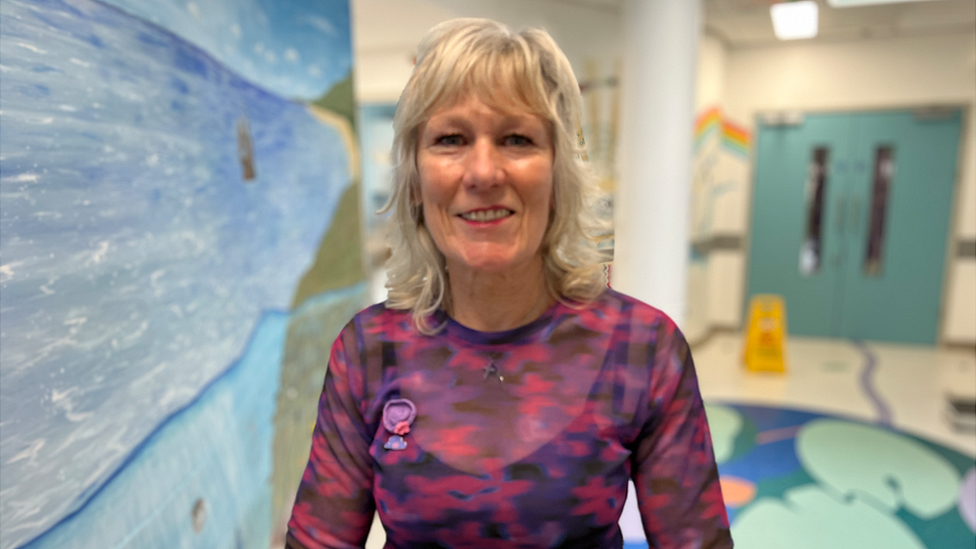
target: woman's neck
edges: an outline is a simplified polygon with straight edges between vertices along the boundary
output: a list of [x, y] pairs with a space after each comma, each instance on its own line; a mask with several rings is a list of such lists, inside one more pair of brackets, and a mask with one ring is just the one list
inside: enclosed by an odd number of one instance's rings
[[461, 268], [451, 268], [449, 272], [449, 285], [451, 296], [450, 316], [459, 323], [474, 330], [490, 332], [509, 330], [530, 323], [544, 313], [554, 301], [547, 289], [541, 257], [524, 268], [503, 273], [488, 273], [481, 271], [472, 271]]

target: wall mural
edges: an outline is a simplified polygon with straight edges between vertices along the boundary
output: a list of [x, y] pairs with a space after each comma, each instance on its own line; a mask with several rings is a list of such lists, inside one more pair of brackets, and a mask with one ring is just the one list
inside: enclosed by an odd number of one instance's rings
[[705, 336], [713, 325], [723, 323], [716, 320], [710, 309], [714, 307], [715, 296], [709, 296], [710, 282], [714, 276], [709, 256], [715, 250], [741, 250], [741, 234], [734, 217], [741, 208], [749, 179], [749, 160], [751, 148], [751, 135], [742, 127], [731, 121], [717, 105], [700, 110], [695, 119], [692, 165], [690, 228], [691, 247], [688, 268], [688, 297], [684, 331], [693, 342]]
[[751, 135], [747, 130], [727, 118], [720, 107], [709, 107], [697, 115], [694, 127], [691, 236], [693, 242], [700, 243], [707, 240], [724, 229], [716, 219], [716, 214], [720, 209], [718, 202], [728, 193], [740, 192], [745, 185], [751, 148]]
[[349, 1], [253, 0], [0, 0], [0, 467], [0, 549], [62, 547], [171, 547], [266, 548], [286, 516], [307, 455], [312, 420], [331, 341], [366, 298], [359, 232], [358, 161], [354, 136]]

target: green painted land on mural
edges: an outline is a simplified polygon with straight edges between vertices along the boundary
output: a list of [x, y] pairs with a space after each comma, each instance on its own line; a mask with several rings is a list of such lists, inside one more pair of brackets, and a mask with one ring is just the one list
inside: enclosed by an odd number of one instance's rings
[[317, 404], [333, 341], [350, 318], [367, 303], [360, 222], [359, 187], [359, 156], [355, 135], [355, 109], [351, 73], [323, 96], [309, 104], [310, 113], [323, 123], [335, 128], [347, 149], [351, 182], [336, 206], [331, 225], [323, 236], [311, 266], [304, 274], [297, 285], [292, 303], [292, 316], [288, 328], [280, 376], [280, 390], [277, 397], [273, 448], [272, 489], [272, 519], [277, 543], [283, 543], [284, 526], [308, 457], [308, 450], [317, 413]]
[[321, 241], [313, 264], [299, 282], [292, 304], [293, 310], [310, 298], [327, 291], [349, 286], [366, 279], [362, 261], [362, 245], [360, 233], [358, 158], [355, 139], [355, 105], [353, 91], [353, 76], [351, 70], [348, 75], [310, 105], [338, 115], [350, 123], [349, 129], [338, 128], [346, 140], [350, 162], [350, 172], [353, 176], [353, 182], [345, 191], [336, 209], [331, 226]]
[[352, 182], [345, 190], [335, 209], [331, 224], [323, 236], [311, 266], [304, 274], [297, 285], [292, 303], [293, 315], [289, 324], [282, 363], [276, 409], [272, 475], [272, 521], [275, 526], [275, 539], [281, 541], [291, 505], [308, 456], [308, 450], [317, 411], [317, 403], [332, 343], [341, 329], [366, 302], [362, 256], [360, 224], [358, 152], [355, 136], [354, 105], [351, 74], [310, 105], [313, 116], [336, 129], [346, 146]]
[[311, 297], [330, 290], [346, 287], [361, 281], [366, 277], [362, 262], [362, 248], [360, 234], [359, 203], [359, 183], [354, 181], [345, 191], [336, 209], [331, 226], [321, 241], [314, 263], [304, 275], [299, 284], [292, 304], [292, 308], [297, 308]]
[[346, 118], [355, 132], [356, 127], [355, 118], [355, 105], [353, 87], [353, 75], [351, 71], [346, 78], [336, 84], [326, 93], [311, 103], [314, 105], [332, 111]]
[[317, 405], [326, 372], [332, 344], [341, 330], [366, 302], [366, 284], [361, 284], [347, 289], [314, 296], [293, 312], [287, 331], [274, 419], [273, 462], [271, 478], [272, 492], [272, 520], [277, 532], [283, 536], [283, 523], [287, 520], [303, 472], [308, 459], [313, 427], [317, 417]]

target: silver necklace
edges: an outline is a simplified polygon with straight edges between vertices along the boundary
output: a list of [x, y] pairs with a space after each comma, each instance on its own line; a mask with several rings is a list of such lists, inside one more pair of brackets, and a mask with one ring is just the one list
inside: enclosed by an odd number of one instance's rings
[[494, 360], [490, 360], [489, 364], [483, 368], [483, 372], [484, 370], [483, 378], [486, 382], [492, 375], [496, 378], [501, 382], [505, 381], [504, 380], [504, 376], [500, 374], [499, 368], [495, 365]]

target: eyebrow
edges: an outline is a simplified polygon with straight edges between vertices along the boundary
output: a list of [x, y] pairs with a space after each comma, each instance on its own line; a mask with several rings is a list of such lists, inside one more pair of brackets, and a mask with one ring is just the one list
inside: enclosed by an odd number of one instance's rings
[[[531, 123], [533, 115], [506, 115], [495, 125], [503, 128]], [[441, 115], [441, 119], [436, 122], [441, 125], [449, 125], [470, 126], [469, 120], [465, 117], [461, 115], [450, 115]], [[424, 130], [430, 128], [430, 118], [424, 126]], [[545, 131], [545, 124], [543, 120], [542, 126]]]

